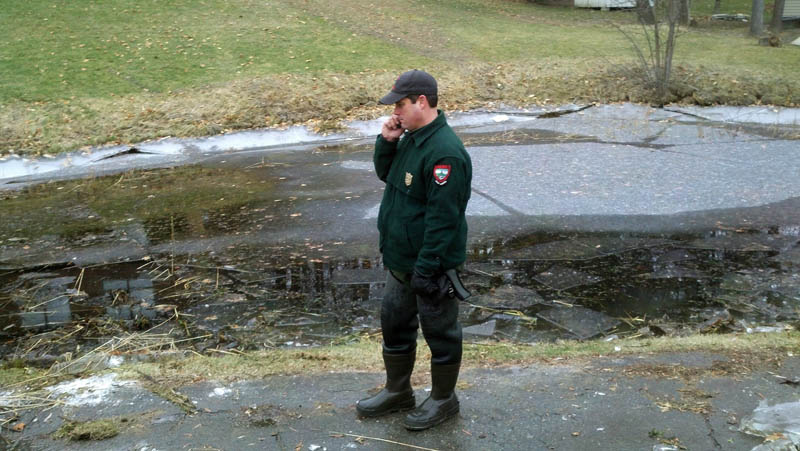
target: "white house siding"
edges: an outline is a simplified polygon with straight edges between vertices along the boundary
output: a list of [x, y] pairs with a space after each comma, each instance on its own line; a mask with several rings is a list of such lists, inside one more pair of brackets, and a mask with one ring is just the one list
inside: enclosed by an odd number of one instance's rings
[[784, 19], [793, 18], [800, 18], [800, 0], [785, 0], [784, 10], [783, 17]]

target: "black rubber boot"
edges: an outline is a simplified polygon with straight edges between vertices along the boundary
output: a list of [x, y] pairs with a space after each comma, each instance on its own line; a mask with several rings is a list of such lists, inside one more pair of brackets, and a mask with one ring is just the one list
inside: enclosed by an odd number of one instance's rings
[[416, 431], [428, 429], [441, 423], [459, 414], [459, 402], [454, 390], [459, 374], [460, 364], [453, 364], [443, 365], [431, 364], [432, 389], [430, 396], [419, 406], [406, 417], [404, 425], [408, 430]]
[[413, 370], [416, 355], [415, 351], [408, 354], [388, 354], [384, 352], [383, 356], [387, 377], [386, 387], [374, 396], [360, 400], [356, 404], [356, 409], [359, 416], [364, 417], [375, 417], [397, 411], [413, 409], [415, 405], [414, 393], [409, 380]]

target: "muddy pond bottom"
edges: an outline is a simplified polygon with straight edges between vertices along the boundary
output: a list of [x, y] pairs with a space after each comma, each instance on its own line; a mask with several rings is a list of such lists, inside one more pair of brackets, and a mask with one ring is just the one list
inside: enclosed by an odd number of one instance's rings
[[[367, 334], [380, 335], [380, 305], [386, 274], [380, 258], [321, 259], [298, 254], [264, 256], [257, 250], [244, 245], [231, 247], [224, 255], [212, 253], [193, 255], [159, 255], [141, 260], [83, 267], [66, 265], [9, 270], [0, 273], [0, 351], [8, 358], [49, 366], [69, 352], [74, 354], [104, 346], [124, 355], [185, 347], [199, 352], [220, 353], [279, 347], [301, 347], [345, 343]], [[460, 312], [465, 341], [501, 340], [531, 342], [561, 339], [611, 339], [624, 336], [685, 335], [695, 333], [779, 331], [796, 327], [800, 318], [800, 227], [784, 227], [764, 230], [716, 230], [693, 236], [660, 236], [540, 233], [481, 245], [472, 249], [462, 279], [474, 295], [461, 305]]]

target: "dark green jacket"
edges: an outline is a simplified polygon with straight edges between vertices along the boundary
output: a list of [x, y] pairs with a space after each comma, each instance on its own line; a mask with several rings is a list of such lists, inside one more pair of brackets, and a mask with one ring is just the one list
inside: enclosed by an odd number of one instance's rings
[[[465, 210], [470, 197], [472, 170], [471, 160], [462, 143], [447, 123], [443, 112], [439, 111], [436, 119], [428, 125], [402, 136], [398, 142], [390, 142], [378, 135], [375, 147], [374, 162], [377, 175], [386, 184], [378, 219], [378, 227], [380, 234], [380, 248], [385, 266], [393, 270], [409, 273], [416, 269], [424, 275], [432, 275], [439, 271], [457, 267], [465, 261], [467, 229]], [[438, 182], [433, 172], [437, 168]]]

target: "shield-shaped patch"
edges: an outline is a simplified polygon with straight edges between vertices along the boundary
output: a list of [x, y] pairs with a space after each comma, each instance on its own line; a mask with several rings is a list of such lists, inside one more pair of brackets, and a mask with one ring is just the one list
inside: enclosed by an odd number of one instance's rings
[[433, 174], [434, 180], [438, 185], [444, 185], [447, 181], [451, 172], [451, 165], [436, 165], [433, 170]]

